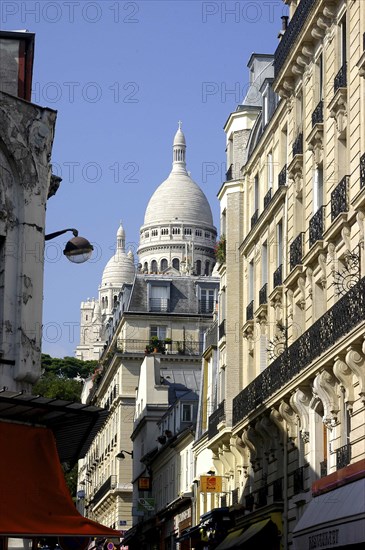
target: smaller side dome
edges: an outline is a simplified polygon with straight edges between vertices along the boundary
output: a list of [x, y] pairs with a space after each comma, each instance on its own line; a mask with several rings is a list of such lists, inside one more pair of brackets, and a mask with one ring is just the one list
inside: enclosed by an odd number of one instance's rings
[[108, 285], [119, 287], [125, 283], [133, 282], [135, 272], [135, 268], [133, 258], [125, 252], [125, 232], [121, 223], [117, 232], [117, 248], [116, 252], [108, 262], [104, 269], [101, 286], [102, 288]]

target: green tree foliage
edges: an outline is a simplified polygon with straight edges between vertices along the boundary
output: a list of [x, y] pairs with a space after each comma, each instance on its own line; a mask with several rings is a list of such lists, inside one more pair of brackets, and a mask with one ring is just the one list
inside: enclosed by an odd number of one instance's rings
[[42, 397], [63, 399], [69, 401], [80, 401], [82, 388], [82, 382], [74, 379], [64, 378], [52, 373], [46, 372], [42, 374], [40, 379], [33, 388], [33, 393], [37, 395], [42, 395]]
[[97, 361], [83, 361], [73, 357], [53, 358], [46, 354], [42, 354], [42, 361], [41, 363], [43, 372], [54, 374], [62, 378], [78, 378], [87, 379], [93, 372], [97, 365]]

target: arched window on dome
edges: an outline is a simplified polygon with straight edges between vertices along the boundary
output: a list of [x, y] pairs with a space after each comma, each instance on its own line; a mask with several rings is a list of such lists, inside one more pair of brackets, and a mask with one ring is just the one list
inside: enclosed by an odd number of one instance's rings
[[197, 260], [196, 263], [196, 273], [197, 275], [201, 275], [201, 270], [202, 264], [201, 260]]
[[114, 304], [113, 304], [115, 308], [117, 306], [118, 298], [117, 294], [116, 296], [115, 294], [113, 300], [114, 300]]
[[108, 308], [108, 298], [106, 295], [105, 300], [105, 308]]
[[152, 260], [151, 265], [151, 272], [153, 273], [157, 273], [157, 262], [156, 260]]
[[168, 266], [168, 262], [165, 258], [161, 260], [160, 267], [160, 271], [162, 271], [166, 270]]
[[211, 262], [207, 261], [205, 263], [205, 268], [204, 275], [208, 276], [209, 274], [210, 267], [210, 263]]
[[148, 272], [148, 262], [145, 262], [144, 265], [144, 269], [143, 267], [144, 272]]
[[102, 305], [102, 309], [105, 309], [105, 300], [103, 296], [101, 301]]
[[172, 264], [173, 268], [179, 271], [180, 269], [180, 262], [178, 258], [174, 258], [172, 261]]

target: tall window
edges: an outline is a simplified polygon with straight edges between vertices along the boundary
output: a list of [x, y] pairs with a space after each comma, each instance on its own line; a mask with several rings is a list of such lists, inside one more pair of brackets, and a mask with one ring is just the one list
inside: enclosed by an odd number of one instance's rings
[[342, 19], [340, 23], [340, 58], [341, 66], [345, 65], [345, 64], [347, 60], [347, 53], [346, 36], [347, 32], [346, 25], [346, 14], [345, 14]]
[[323, 167], [319, 164], [315, 169], [314, 173], [313, 184], [313, 213], [317, 212], [320, 207], [323, 206]]
[[212, 313], [214, 309], [215, 297], [214, 295], [215, 293], [214, 289], [201, 289], [200, 300], [201, 301], [200, 306], [201, 313]]
[[254, 213], [258, 210], [259, 206], [259, 178], [257, 174], [254, 179], [254, 206], [253, 213]]
[[273, 184], [273, 157], [272, 152], [269, 152], [267, 156], [267, 188], [268, 190], [272, 188]]
[[281, 220], [277, 225], [276, 235], [277, 239], [277, 267], [279, 267], [283, 262], [283, 225]]
[[262, 286], [266, 284], [268, 281], [268, 251], [267, 242], [265, 241], [262, 246], [262, 255], [261, 270], [262, 268], [261, 275], [261, 282]]
[[179, 259], [178, 258], [174, 258], [172, 261], [172, 264], [173, 268], [179, 271], [180, 265]]
[[184, 422], [191, 422], [193, 417], [193, 409], [192, 404], [183, 403], [182, 405], [181, 414], [181, 420]]
[[166, 337], [167, 330], [167, 326], [151, 326], [150, 329], [150, 337], [156, 337], [161, 340], [164, 340]]
[[161, 271], [162, 271], [166, 270], [168, 266], [168, 262], [167, 259], [162, 259], [161, 262]]
[[151, 285], [150, 290], [150, 311], [168, 311], [169, 299], [169, 286], [155, 285]]
[[157, 261], [156, 260], [152, 260], [151, 265], [151, 272], [153, 273], [157, 273], [158, 268], [157, 263]]
[[323, 53], [321, 53], [318, 59], [318, 79], [319, 91], [318, 89], [319, 95], [319, 101], [323, 101], [324, 78], [324, 72], [323, 57]]
[[197, 260], [196, 263], [196, 273], [197, 275], [201, 275], [201, 260]]
[[254, 297], [254, 260], [252, 260], [249, 264], [249, 274], [248, 272], [249, 277], [249, 281], [248, 298], [248, 302], [249, 302], [253, 301]]

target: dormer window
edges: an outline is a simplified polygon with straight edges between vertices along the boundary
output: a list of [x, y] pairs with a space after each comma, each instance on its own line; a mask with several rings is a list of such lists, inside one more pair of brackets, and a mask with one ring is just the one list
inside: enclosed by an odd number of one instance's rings
[[193, 416], [193, 405], [191, 404], [183, 403], [181, 409], [181, 418], [182, 422], [192, 422]]

